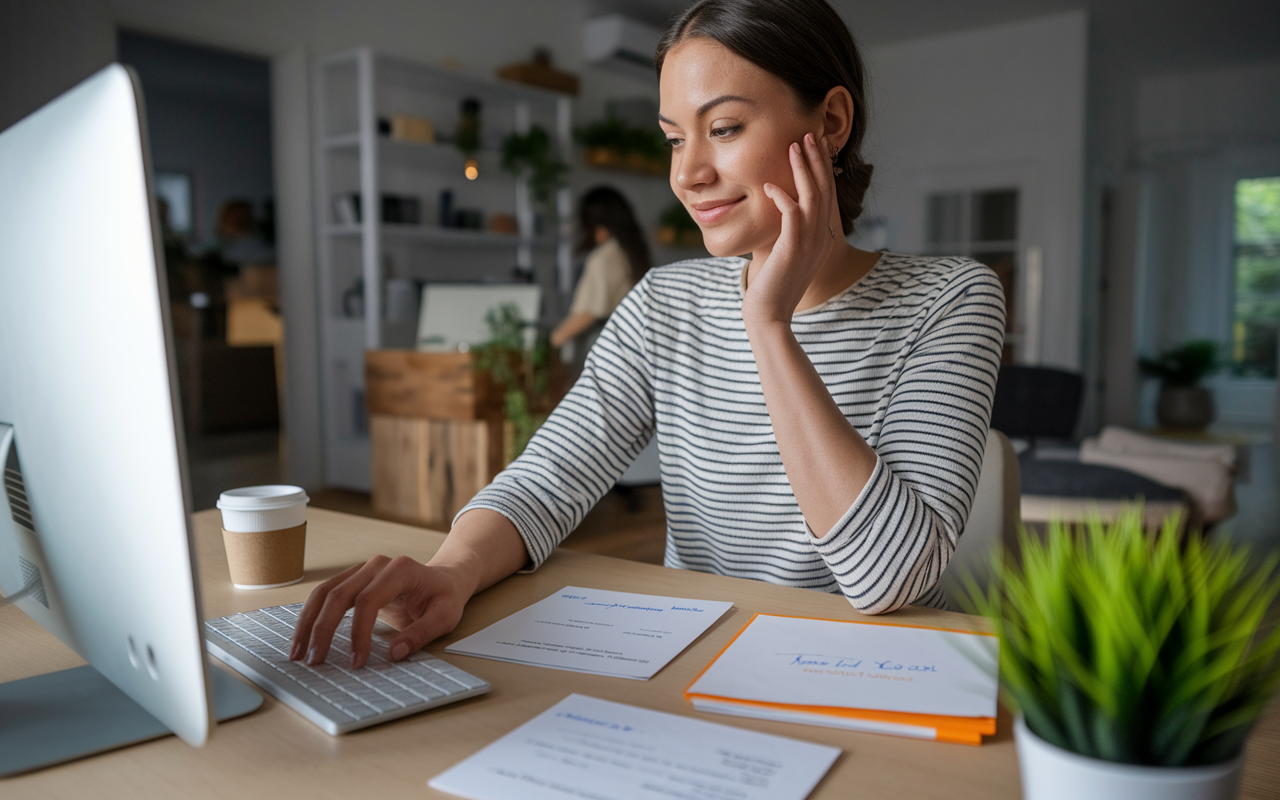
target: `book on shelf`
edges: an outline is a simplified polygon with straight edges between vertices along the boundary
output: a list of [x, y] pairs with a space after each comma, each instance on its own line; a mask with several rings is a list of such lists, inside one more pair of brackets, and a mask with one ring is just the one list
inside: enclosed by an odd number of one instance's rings
[[881, 622], [858, 622], [756, 614], [697, 677], [683, 694], [696, 710], [976, 745], [996, 731], [998, 639], [992, 634], [969, 630], [947, 630]]

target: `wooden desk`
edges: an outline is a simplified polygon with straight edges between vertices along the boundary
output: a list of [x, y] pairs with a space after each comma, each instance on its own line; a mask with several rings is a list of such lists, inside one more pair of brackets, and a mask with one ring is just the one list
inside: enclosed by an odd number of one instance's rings
[[[734, 610], [651, 680], [645, 682], [532, 667], [449, 654], [445, 658], [493, 684], [490, 694], [340, 737], [331, 737], [271, 697], [258, 712], [217, 727], [205, 749], [192, 749], [173, 736], [0, 782], [5, 800], [96, 796], [142, 798], [201, 797], [271, 798], [294, 797], [448, 797], [429, 790], [425, 781], [574, 692], [741, 727], [837, 746], [844, 752], [811, 798], [1014, 798], [1020, 796], [1009, 714], [1001, 712], [998, 735], [980, 748], [694, 712], [680, 694], [696, 674], [756, 611], [863, 620], [842, 597], [560, 550], [535, 574], [512, 577], [472, 600], [457, 631], [427, 647], [442, 656], [444, 646], [568, 585], [598, 586], [616, 590], [734, 601]], [[444, 537], [422, 529], [310, 508], [306, 581], [293, 587], [253, 592], [231, 589], [215, 510], [197, 513], [195, 522], [205, 615], [209, 618], [303, 599], [316, 583], [375, 553], [404, 553], [425, 561]], [[0, 682], [79, 665], [83, 661], [12, 606], [0, 610]], [[881, 620], [971, 628], [986, 624], [981, 619], [911, 607]], [[1274, 735], [1250, 753], [1254, 776], [1280, 760], [1280, 743]]]

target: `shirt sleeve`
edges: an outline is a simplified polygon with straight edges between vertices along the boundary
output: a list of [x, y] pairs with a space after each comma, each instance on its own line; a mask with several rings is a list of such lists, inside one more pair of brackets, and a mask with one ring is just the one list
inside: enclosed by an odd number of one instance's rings
[[851, 604], [863, 613], [885, 613], [910, 603], [941, 605], [945, 602], [937, 585], [967, 521], [981, 469], [1003, 342], [1005, 315], [1003, 289], [990, 269], [975, 263], [952, 282], [923, 321], [921, 333], [906, 356], [902, 372], [888, 403], [876, 449], [877, 461], [870, 478], [851, 507], [829, 532], [813, 542]]
[[652, 371], [645, 334], [647, 315], [647, 281], [642, 281], [617, 307], [588, 355], [581, 377], [532, 438], [523, 453], [467, 504], [457, 516], [477, 507], [493, 510], [508, 518], [520, 533], [529, 554], [529, 568], [537, 568], [627, 469], [654, 434], [654, 400]]

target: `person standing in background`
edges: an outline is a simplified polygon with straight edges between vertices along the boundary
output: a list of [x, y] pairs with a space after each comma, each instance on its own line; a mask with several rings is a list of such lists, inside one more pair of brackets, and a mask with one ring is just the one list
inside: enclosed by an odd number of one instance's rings
[[582, 198], [579, 214], [579, 253], [589, 251], [568, 315], [551, 334], [551, 346], [558, 348], [573, 340], [575, 346], [572, 361], [579, 372], [592, 343], [611, 313], [651, 266], [649, 248], [627, 200], [615, 189], [604, 185], [590, 190]]

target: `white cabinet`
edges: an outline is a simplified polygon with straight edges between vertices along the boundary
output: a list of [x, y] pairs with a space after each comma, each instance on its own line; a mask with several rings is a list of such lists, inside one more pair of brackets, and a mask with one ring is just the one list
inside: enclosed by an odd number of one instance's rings
[[[543, 322], [559, 316], [571, 275], [571, 201], [566, 188], [555, 199], [560, 218], [531, 205], [527, 184], [500, 169], [502, 143], [508, 135], [539, 125], [550, 134], [561, 160], [570, 161], [570, 102], [567, 97], [539, 89], [487, 79], [378, 54], [365, 47], [318, 59], [314, 66], [315, 200], [325, 485], [362, 490], [370, 489], [368, 428], [363, 401], [363, 353], [369, 349], [412, 346], [416, 325], [413, 298], [417, 286], [426, 281], [510, 281], [517, 267], [531, 274], [544, 288]], [[464, 173], [464, 156], [452, 141], [465, 99], [476, 99], [480, 104], [479, 176], [471, 181]], [[454, 210], [479, 211], [485, 223], [499, 213], [516, 219], [516, 233], [441, 226], [441, 196], [447, 190]], [[379, 133], [379, 120], [402, 114], [431, 121], [439, 138], [451, 141], [434, 143], [401, 141]], [[384, 196], [417, 200], [419, 224], [382, 221]]]

